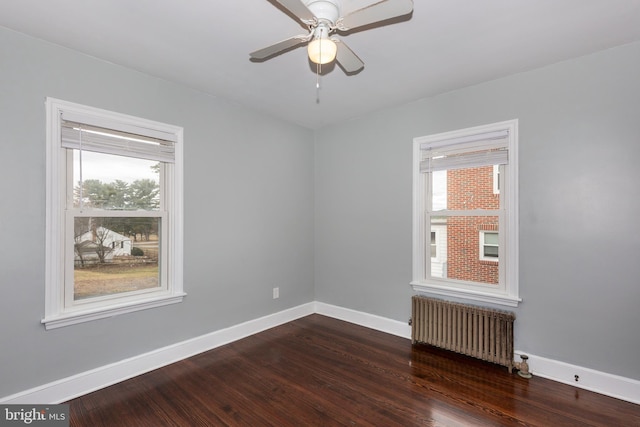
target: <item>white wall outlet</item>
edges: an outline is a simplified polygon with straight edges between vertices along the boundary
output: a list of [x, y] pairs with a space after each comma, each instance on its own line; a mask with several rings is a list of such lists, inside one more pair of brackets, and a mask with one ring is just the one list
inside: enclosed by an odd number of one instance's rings
[[274, 287], [273, 290], [273, 299], [278, 299], [279, 297], [279, 287]]

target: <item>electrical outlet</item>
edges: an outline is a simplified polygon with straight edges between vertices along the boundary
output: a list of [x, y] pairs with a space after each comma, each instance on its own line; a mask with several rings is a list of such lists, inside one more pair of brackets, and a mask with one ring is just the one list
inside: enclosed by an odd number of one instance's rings
[[279, 297], [279, 287], [274, 287], [273, 290], [273, 299], [278, 299]]

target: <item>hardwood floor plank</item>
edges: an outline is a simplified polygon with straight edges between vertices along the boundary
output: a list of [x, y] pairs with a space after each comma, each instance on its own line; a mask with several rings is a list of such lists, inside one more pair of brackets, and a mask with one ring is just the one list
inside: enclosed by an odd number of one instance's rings
[[70, 401], [71, 426], [454, 426], [640, 426], [640, 406], [540, 378], [524, 379], [502, 367], [427, 346], [413, 346], [405, 339], [319, 315], [311, 315]]

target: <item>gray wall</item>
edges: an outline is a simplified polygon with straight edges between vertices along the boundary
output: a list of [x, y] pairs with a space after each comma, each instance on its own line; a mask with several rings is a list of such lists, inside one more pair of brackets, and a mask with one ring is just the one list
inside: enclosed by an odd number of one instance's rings
[[317, 300], [404, 321], [410, 316], [412, 141], [414, 137], [517, 118], [520, 132], [520, 293], [523, 301], [516, 311], [516, 347], [525, 352], [640, 380], [640, 333], [640, 220], [640, 165], [640, 46], [639, 42], [390, 109], [320, 131], [316, 135], [316, 240], [315, 291]]
[[[279, 121], [215, 98], [0, 28], [0, 237], [0, 287], [4, 293], [0, 301], [0, 397], [255, 318], [313, 301], [313, 214], [313, 132]], [[45, 163], [45, 96], [53, 97], [185, 127], [185, 185], [184, 286], [187, 296], [184, 303], [48, 331], [39, 323], [44, 313]], [[280, 286], [280, 299], [272, 300], [272, 286]]]
[[[402, 321], [409, 317], [411, 266], [411, 143], [418, 136], [515, 118], [520, 119], [520, 286], [523, 302], [517, 310], [517, 347], [527, 352], [640, 380], [639, 310], [640, 224], [631, 216], [640, 210], [640, 169], [634, 164], [640, 156], [640, 79], [640, 44], [630, 45], [390, 109], [316, 132], [278, 121], [226, 101], [110, 64], [0, 28], [0, 167], [0, 285], [9, 298], [0, 298], [0, 396], [4, 396], [116, 361], [307, 302], [317, 300]], [[50, 96], [185, 127], [185, 299], [184, 303], [48, 331], [39, 323], [44, 311], [45, 159], [44, 98]], [[271, 287], [280, 286], [281, 299], [271, 300]]]

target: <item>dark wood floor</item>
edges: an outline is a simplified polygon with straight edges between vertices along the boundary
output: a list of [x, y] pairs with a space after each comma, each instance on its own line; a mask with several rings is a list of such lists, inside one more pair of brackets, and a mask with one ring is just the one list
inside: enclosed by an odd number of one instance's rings
[[640, 406], [540, 378], [524, 379], [515, 374], [509, 374], [505, 368], [424, 346], [412, 347], [408, 340], [319, 315], [306, 317], [70, 401], [71, 426], [335, 426], [628, 426], [640, 426]]

